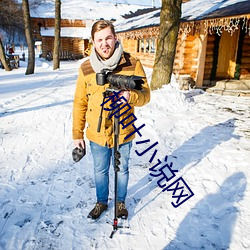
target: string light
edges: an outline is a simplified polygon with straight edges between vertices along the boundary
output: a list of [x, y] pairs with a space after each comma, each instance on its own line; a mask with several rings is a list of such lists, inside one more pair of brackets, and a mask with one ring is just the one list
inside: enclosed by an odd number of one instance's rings
[[197, 22], [191, 22], [181, 23], [180, 25], [179, 34], [183, 33], [186, 35], [190, 33], [190, 32], [201, 33], [202, 31], [205, 36], [208, 34], [213, 34], [211, 33], [216, 32], [216, 34], [220, 36], [224, 30], [225, 31], [229, 33], [230, 33], [231, 37], [233, 35], [235, 31], [239, 29], [240, 20], [242, 19], [243, 21], [242, 29], [245, 29], [245, 31], [249, 36], [250, 34], [250, 20], [249, 22], [250, 17], [248, 16], [240, 16], [242, 17], [221, 18], [214, 19], [204, 20]]
[[[185, 22], [181, 22], [179, 29], [179, 34], [183, 34], [186, 36], [191, 33], [199, 33], [203, 32], [205, 36], [214, 32], [220, 36], [224, 31], [229, 32], [232, 37], [235, 31], [239, 29], [240, 20], [243, 20], [241, 29], [244, 30], [246, 34], [250, 35], [250, 17], [248, 14], [247, 16], [231, 17], [213, 19], [197, 21]], [[153, 27], [143, 28], [136, 30], [132, 30], [120, 33], [118, 33], [118, 38], [137, 40], [135, 39], [140, 39], [144, 37], [153, 37], [158, 38], [159, 34], [159, 26], [155, 26]]]

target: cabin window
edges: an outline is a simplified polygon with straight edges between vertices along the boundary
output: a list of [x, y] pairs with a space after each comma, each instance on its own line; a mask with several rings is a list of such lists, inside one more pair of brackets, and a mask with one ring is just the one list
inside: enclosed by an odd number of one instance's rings
[[155, 53], [155, 38], [151, 38], [150, 49], [150, 53]]
[[143, 51], [143, 47], [144, 47], [143, 43], [143, 39], [138, 39], [137, 42], [137, 51], [138, 53], [142, 53]]
[[137, 52], [140, 53], [155, 53], [155, 38], [141, 38], [143, 39], [138, 39], [137, 42]]

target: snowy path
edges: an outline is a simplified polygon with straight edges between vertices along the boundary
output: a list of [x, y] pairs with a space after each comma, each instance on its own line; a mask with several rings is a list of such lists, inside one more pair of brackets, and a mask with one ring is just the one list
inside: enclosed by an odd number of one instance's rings
[[10, 73], [0, 72], [0, 232], [0, 249], [77, 249], [234, 249], [250, 249], [250, 240], [248, 236], [250, 220], [249, 202], [250, 154], [250, 99], [201, 94], [198, 90], [182, 93], [176, 90], [174, 86], [167, 86], [161, 91], [153, 91], [150, 104], [137, 110], [138, 126], [145, 123], [142, 138], [138, 137], [136, 141], [150, 139], [151, 143], [158, 141], [157, 157], [163, 160], [167, 154], [173, 163], [173, 168], [178, 170], [177, 177], [183, 177], [195, 194], [192, 198], [176, 209], [171, 204], [171, 193], [161, 191], [156, 178], [149, 175], [149, 160], [152, 152], [140, 157], [136, 155], [135, 150], [142, 152], [146, 144], [134, 144], [131, 157], [130, 177], [127, 204], [129, 212], [129, 221], [130, 229], [119, 229], [113, 239], [108, 238], [113, 227], [105, 222], [113, 220], [113, 174], [111, 170], [110, 197], [109, 211], [98, 222], [90, 223], [85, 218], [95, 202], [95, 192], [90, 151], [87, 144], [87, 154], [80, 163], [74, 164], [71, 159], [72, 142], [71, 137], [71, 113], [73, 96], [79, 63], [73, 62], [63, 62], [61, 70], [53, 72], [47, 64], [41, 62], [34, 76], [23, 76], [24, 68]]

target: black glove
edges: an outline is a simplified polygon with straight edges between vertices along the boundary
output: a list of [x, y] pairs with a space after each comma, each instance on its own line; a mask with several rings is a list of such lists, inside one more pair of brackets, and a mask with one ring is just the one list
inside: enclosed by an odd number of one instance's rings
[[80, 145], [80, 147], [76, 147], [72, 152], [72, 156], [74, 161], [77, 162], [78, 162], [83, 158], [86, 153], [86, 151], [85, 146], [83, 149]]

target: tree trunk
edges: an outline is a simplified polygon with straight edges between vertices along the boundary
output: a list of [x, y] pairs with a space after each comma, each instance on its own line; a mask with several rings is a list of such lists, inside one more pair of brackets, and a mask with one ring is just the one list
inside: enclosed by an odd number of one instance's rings
[[10, 71], [11, 69], [7, 62], [5, 53], [3, 44], [2, 43], [1, 36], [0, 39], [0, 59], [1, 63], [6, 71]]
[[22, 0], [22, 6], [24, 18], [24, 20], [25, 34], [28, 47], [28, 63], [25, 75], [33, 74], [34, 73], [35, 63], [35, 56], [34, 43], [32, 35], [32, 29], [31, 25], [30, 16], [29, 4], [28, 0]]
[[170, 83], [174, 60], [179, 28], [181, 13], [181, 6], [182, 0], [162, 0], [162, 5], [160, 17], [160, 27], [157, 48], [155, 61], [153, 71], [151, 84], [150, 85], [152, 90], [156, 89], [161, 88], [163, 84], [167, 84]]
[[60, 34], [61, 10], [61, 0], [55, 0], [55, 26], [54, 41], [53, 58], [53, 70], [60, 68], [59, 47], [60, 49]]

